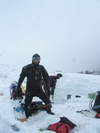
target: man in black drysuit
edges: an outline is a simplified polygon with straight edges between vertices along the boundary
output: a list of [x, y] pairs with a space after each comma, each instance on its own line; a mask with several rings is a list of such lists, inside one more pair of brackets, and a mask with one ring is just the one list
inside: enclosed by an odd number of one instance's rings
[[[48, 91], [50, 92], [49, 95], [49, 99], [50, 99], [50, 95], [53, 96], [51, 97], [53, 101], [54, 97], [54, 93], [56, 86], [57, 80], [61, 78], [62, 77], [64, 76], [60, 73], [59, 72], [56, 76], [54, 75], [50, 75], [48, 79], [49, 87], [50, 90]], [[44, 80], [42, 79], [41, 85], [43, 85], [44, 91], [46, 90], [46, 86]]]
[[[51, 112], [51, 103], [49, 99], [49, 96], [48, 98], [50, 91], [49, 93], [50, 88], [49, 90], [48, 76], [49, 76], [45, 68], [43, 67], [45, 66], [39, 65], [40, 61], [40, 56], [38, 54], [34, 54], [32, 58], [32, 63], [27, 65], [23, 67], [21, 72], [20, 77], [18, 81], [18, 88], [17, 86], [18, 93], [18, 97], [20, 97], [22, 92], [21, 87], [21, 85], [25, 77], [27, 77], [26, 88], [25, 102], [25, 106], [24, 110], [25, 108], [26, 117], [29, 117], [28, 108], [28, 107], [32, 101], [32, 98], [35, 96], [39, 97], [46, 105], [46, 110], [48, 114], [52, 114], [52, 115], [55, 113]], [[46, 95], [43, 90], [42, 91], [41, 80], [43, 78], [46, 84]]]
[[61, 78], [63, 75], [60, 73], [59, 72], [56, 76], [54, 75], [49, 76], [49, 81], [50, 89], [50, 93], [52, 97], [53, 100], [54, 98], [54, 93], [56, 86], [57, 80]]

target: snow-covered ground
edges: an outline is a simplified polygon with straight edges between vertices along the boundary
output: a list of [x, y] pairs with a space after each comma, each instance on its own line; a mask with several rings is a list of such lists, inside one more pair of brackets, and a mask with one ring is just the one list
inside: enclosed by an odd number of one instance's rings
[[[14, 117], [13, 107], [15, 106], [19, 106], [19, 102], [18, 101], [14, 101], [10, 99], [10, 85], [14, 80], [18, 80], [19, 76], [20, 73], [22, 68], [18, 66], [16, 66], [0, 65], [0, 93], [4, 93], [4, 95], [0, 96], [0, 117], [5, 118], [7, 122], [10, 122], [11, 124], [15, 124], [15, 122], [20, 129], [20, 133], [40, 133], [39, 128], [46, 128], [51, 124], [55, 123], [59, 121], [61, 117], [65, 116], [66, 117], [71, 121], [77, 125], [72, 132], [73, 133], [100, 133], [100, 119], [93, 118], [87, 117], [79, 113], [75, 112], [79, 110], [89, 109], [89, 103], [90, 99], [88, 97], [88, 93], [94, 92], [92, 93], [94, 93], [99, 90], [100, 90], [100, 75], [91, 75], [71, 73], [67, 73], [63, 72], [63, 76], [62, 78], [58, 80], [55, 92], [54, 105], [53, 103], [52, 111], [56, 114], [52, 116], [48, 114], [44, 111], [42, 111], [38, 114], [34, 116], [27, 118], [29, 119], [25, 122], [21, 122], [16, 120]], [[4, 122], [0, 119], [0, 133], [14, 133], [14, 131]], [[66, 96], [68, 95], [66, 94], [71, 94], [71, 99], [67, 100]], [[42, 131], [45, 133], [49, 133], [54, 131]], [[76, 98], [76, 95], [82, 96], [80, 98]], [[39, 100], [36, 96], [33, 100]]]

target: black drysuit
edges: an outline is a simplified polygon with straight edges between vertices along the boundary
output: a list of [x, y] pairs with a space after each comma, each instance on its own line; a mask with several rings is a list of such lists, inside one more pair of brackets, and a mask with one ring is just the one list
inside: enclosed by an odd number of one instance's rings
[[26, 87], [26, 91], [25, 104], [25, 109], [27, 117], [28, 115], [28, 106], [29, 106], [31, 102], [33, 97], [36, 96], [40, 98], [45, 104], [49, 104], [50, 102], [49, 98], [47, 96], [42, 89], [41, 84], [41, 79], [43, 78], [46, 84], [47, 93], [49, 91], [48, 76], [48, 74], [45, 68], [43, 67], [45, 66], [39, 65], [40, 64], [34, 65], [33, 63], [31, 64], [30, 64], [26, 66], [25, 65], [22, 69], [22, 73], [21, 71], [20, 77], [18, 81], [18, 89], [20, 89], [22, 83], [25, 77], [27, 77]]

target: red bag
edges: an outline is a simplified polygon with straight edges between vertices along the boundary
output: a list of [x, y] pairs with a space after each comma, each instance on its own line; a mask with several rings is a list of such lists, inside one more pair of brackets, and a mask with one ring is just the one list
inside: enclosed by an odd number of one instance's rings
[[48, 130], [54, 131], [58, 133], [67, 133], [73, 129], [76, 125], [69, 120], [65, 117], [61, 117], [60, 119], [61, 119], [59, 122], [49, 125], [47, 129]]

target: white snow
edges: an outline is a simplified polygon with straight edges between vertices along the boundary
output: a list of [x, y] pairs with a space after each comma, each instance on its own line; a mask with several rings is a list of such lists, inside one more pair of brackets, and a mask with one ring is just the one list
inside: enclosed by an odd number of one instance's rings
[[[79, 110], [89, 109], [89, 103], [90, 99], [88, 97], [88, 93], [94, 93], [99, 90], [100, 90], [100, 75], [90, 75], [74, 73], [68, 73], [62, 72], [63, 76], [62, 78], [58, 80], [55, 92], [54, 104], [52, 104], [52, 111], [56, 114], [54, 115], [50, 115], [48, 114], [44, 111], [42, 111], [38, 114], [28, 118], [29, 119], [25, 122], [21, 122], [15, 119], [14, 116], [13, 107], [16, 106], [16, 108], [20, 104], [18, 101], [14, 101], [10, 99], [10, 85], [14, 80], [18, 80], [22, 68], [18, 66], [17, 66], [0, 65], [0, 93], [4, 93], [4, 95], [0, 95], [0, 117], [1, 117], [7, 120], [6, 121], [12, 123], [10, 124], [15, 124], [15, 122], [20, 129], [20, 133], [40, 133], [39, 128], [46, 128], [51, 124], [55, 123], [59, 121], [61, 117], [65, 116], [66, 117], [71, 121], [77, 125], [71, 132], [74, 133], [100, 133], [100, 119], [93, 118], [87, 117], [79, 113], [75, 112]], [[14, 131], [4, 122], [0, 119], [0, 133], [14, 133]], [[71, 99], [67, 100], [67, 94], [71, 94]], [[53, 133], [53, 131], [42, 131], [45, 133]], [[34, 100], [38, 100], [40, 99], [36, 97], [32, 99]], [[76, 98], [76, 95], [82, 96], [80, 98]]]

